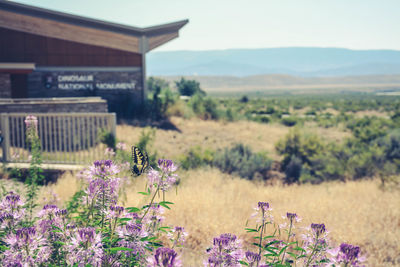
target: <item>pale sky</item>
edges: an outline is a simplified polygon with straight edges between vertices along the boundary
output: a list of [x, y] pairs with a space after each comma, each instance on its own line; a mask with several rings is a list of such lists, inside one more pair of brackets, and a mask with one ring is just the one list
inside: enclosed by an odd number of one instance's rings
[[206, 50], [240, 48], [304, 47], [337, 47], [355, 49], [389, 49], [400, 50], [400, 0], [14, 0], [18, 2], [55, 10], [99, 19], [133, 26], [144, 27], [171, 22], [184, 19], [189, 19], [189, 23], [180, 31], [180, 37], [160, 47], [154, 51], [189, 50]]

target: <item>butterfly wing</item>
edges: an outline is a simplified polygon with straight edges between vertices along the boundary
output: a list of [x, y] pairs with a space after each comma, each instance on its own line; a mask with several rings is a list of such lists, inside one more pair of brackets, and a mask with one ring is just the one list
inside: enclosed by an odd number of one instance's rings
[[147, 152], [145, 155], [144, 155], [141, 150], [137, 147], [133, 146], [132, 149], [132, 158], [133, 162], [132, 173], [137, 176], [141, 175], [149, 165]]

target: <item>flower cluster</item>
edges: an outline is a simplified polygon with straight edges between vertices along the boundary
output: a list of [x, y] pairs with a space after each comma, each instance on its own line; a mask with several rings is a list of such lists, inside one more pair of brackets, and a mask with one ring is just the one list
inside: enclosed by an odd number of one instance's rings
[[241, 266], [239, 261], [243, 258], [244, 254], [242, 248], [242, 242], [233, 234], [228, 233], [224, 234], [219, 235], [221, 236], [213, 238], [213, 247], [209, 249], [207, 253], [208, 254], [208, 258], [204, 263], [205, 266]]
[[37, 266], [46, 262], [49, 258], [51, 254], [51, 250], [42, 234], [36, 231], [35, 227], [27, 227], [25, 228], [20, 228], [14, 233], [9, 234], [4, 240], [7, 245], [8, 245], [9, 249], [5, 251], [2, 258], [3, 260], [2, 262], [3, 266]]
[[161, 170], [159, 171], [152, 169], [151, 169], [148, 174], [148, 180], [150, 188], [151, 189], [157, 189], [166, 192], [172, 185], [176, 183], [178, 175], [175, 173], [178, 168], [171, 160], [162, 159], [158, 159], [158, 168]]
[[[45, 204], [33, 220], [28, 219], [20, 196], [12, 192], [7, 193], [0, 202], [0, 240], [3, 244], [0, 259], [1, 266], [128, 266], [173, 267], [183, 266], [179, 254], [188, 235], [183, 226], [176, 226], [172, 228], [163, 226], [164, 220], [164, 209], [171, 202], [164, 201], [155, 202], [160, 191], [164, 194], [177, 180], [177, 167], [171, 160], [158, 160], [158, 170], [151, 170], [148, 174], [151, 190], [142, 193], [150, 197], [151, 202], [140, 208], [119, 206], [118, 200], [120, 180], [117, 176], [122, 169], [110, 160], [97, 161], [81, 174], [87, 185], [78, 201], [80, 207], [68, 211], [53, 204]], [[364, 260], [359, 247], [344, 243], [335, 248], [331, 248], [326, 227], [324, 223], [312, 223], [301, 236], [304, 240], [298, 240], [294, 230], [302, 228], [294, 226], [302, 219], [295, 213], [287, 212], [283, 218], [286, 222], [280, 225], [273, 223], [272, 208], [268, 202], [258, 202], [253, 215], [257, 221], [255, 229], [246, 228], [248, 232], [255, 233], [255, 250], [243, 250], [241, 241], [236, 235], [228, 233], [222, 234], [214, 238], [211, 246], [207, 251], [203, 266], [240, 266], [244, 265], [252, 267], [281, 266], [289, 266], [295, 264], [299, 266], [360, 266]]]
[[354, 267], [362, 266], [361, 264], [365, 261], [365, 257], [361, 256], [360, 249], [360, 247], [351, 245], [351, 244], [342, 243], [339, 247], [329, 250], [328, 249], [328, 253], [333, 257], [330, 257], [330, 262], [336, 264], [334, 265], [338, 265], [342, 264], [345, 266], [356, 266]]
[[5, 228], [9, 230], [9, 231], [15, 228], [16, 226], [22, 219], [25, 214], [25, 210], [23, 207], [24, 204], [19, 195], [14, 193], [15, 192], [9, 192], [0, 203], [0, 224], [1, 228]]

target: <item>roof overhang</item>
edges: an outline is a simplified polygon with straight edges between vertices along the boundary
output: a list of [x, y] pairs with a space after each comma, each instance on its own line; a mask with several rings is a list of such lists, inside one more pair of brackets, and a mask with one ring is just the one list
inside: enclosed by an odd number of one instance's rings
[[[137, 53], [145, 53], [179, 36], [179, 30], [188, 23], [188, 20], [183, 20], [171, 23], [149, 27], [141, 28], [93, 19], [31, 6], [3, 0], [0, 0], [0, 27], [26, 32], [39, 35], [87, 44], [95, 45], [117, 49]], [[144, 45], [140, 43], [146, 38], [148, 42]]]
[[24, 74], [31, 73], [35, 68], [35, 63], [0, 63], [0, 73], [19, 74]]

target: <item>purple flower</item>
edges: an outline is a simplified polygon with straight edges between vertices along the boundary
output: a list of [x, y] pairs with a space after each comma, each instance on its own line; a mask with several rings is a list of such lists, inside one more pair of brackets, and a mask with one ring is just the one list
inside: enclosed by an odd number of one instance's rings
[[162, 172], [167, 173], [172, 173], [176, 171], [178, 167], [174, 164], [172, 160], [164, 159], [159, 159], [158, 162], [158, 167]]
[[172, 231], [168, 233], [168, 236], [173, 243], [173, 247], [178, 246], [183, 246], [184, 243], [188, 235], [184, 228], [184, 227], [175, 226], [172, 230]]
[[67, 253], [66, 258], [68, 264], [73, 265], [76, 263], [80, 266], [92, 265], [99, 266], [101, 262], [103, 255], [102, 245], [101, 240], [101, 233], [96, 234], [95, 228], [88, 227], [86, 228], [79, 228], [71, 238], [70, 244], [67, 245]]
[[29, 126], [34, 125], [36, 127], [38, 123], [37, 117], [36, 117], [32, 115], [28, 115], [25, 119], [25, 123], [27, 127], [31, 127]]
[[254, 266], [252, 265], [260, 261], [261, 260], [261, 256], [257, 253], [251, 252], [252, 251], [247, 251], [245, 254], [246, 259], [248, 264], [250, 265], [248, 266]]
[[39, 229], [41, 233], [47, 236], [52, 228], [52, 226], [62, 227], [63, 221], [64, 218], [65, 220], [65, 215], [67, 214], [67, 210], [60, 210], [56, 205], [52, 205], [46, 204], [43, 208], [38, 214], [39, 218], [40, 218], [37, 223], [38, 223]]
[[324, 224], [318, 224], [312, 223], [311, 226], [311, 228], [318, 238], [318, 236], [320, 236], [326, 232], [326, 228]]
[[304, 241], [303, 248], [308, 256], [299, 260], [302, 261], [298, 263], [301, 265], [302, 264], [308, 263], [309, 266], [313, 266], [315, 265], [319, 266], [321, 261], [326, 261], [326, 252], [328, 248], [329, 242], [328, 236], [328, 232], [324, 224], [320, 224], [312, 223], [310, 227], [304, 228], [309, 231], [302, 235]]
[[9, 235], [4, 239], [5, 243], [9, 246], [9, 249], [4, 252], [3, 266], [36, 266], [46, 262], [49, 258], [51, 254], [51, 250], [46, 241], [40, 233], [36, 231], [35, 227], [29, 227], [27, 228], [22, 228], [17, 230], [15, 234], [13, 233]]
[[123, 150], [127, 150], [127, 145], [126, 144], [122, 142], [118, 142], [116, 145], [116, 149]]
[[163, 159], [159, 159], [158, 162], [158, 168], [161, 170], [159, 171], [152, 169], [148, 172], [149, 189], [153, 190], [157, 188], [162, 191], [167, 191], [172, 185], [176, 183], [178, 176], [174, 173], [177, 169], [177, 166], [170, 160]]
[[103, 178], [107, 177], [108, 178], [113, 176], [118, 173], [119, 173], [119, 170], [117, 166], [112, 161], [112, 160], [98, 160], [94, 162], [92, 167], [90, 167], [90, 174], [94, 177], [98, 177]]
[[169, 160], [159, 160], [159, 166], [161, 170], [161, 172], [151, 169], [148, 173], [148, 177], [149, 185], [150, 189], [155, 190], [153, 189], [158, 188], [162, 191], [167, 191], [172, 185], [176, 183], [178, 176], [174, 173], [172, 172], [177, 169], [175, 165]]
[[256, 217], [257, 218], [257, 222], [263, 224], [267, 222], [271, 222], [273, 221], [273, 217], [270, 213], [271, 210], [272, 212], [272, 209], [269, 204], [268, 202], [258, 202], [257, 207], [253, 208], [256, 212], [252, 214], [252, 217]]
[[221, 234], [220, 236], [213, 239], [213, 247], [207, 251], [208, 259], [204, 263], [205, 266], [241, 266], [239, 261], [243, 259], [244, 255], [241, 242], [236, 236], [232, 234], [227, 233], [225, 234]]
[[119, 246], [129, 248], [133, 251], [124, 251], [123, 253], [127, 256], [138, 256], [146, 254], [146, 248], [149, 242], [143, 239], [150, 234], [146, 231], [144, 226], [140, 223], [135, 223], [131, 221], [124, 226], [123, 226], [118, 229], [118, 236], [122, 239], [118, 243]]
[[145, 216], [142, 221], [146, 226], [147, 230], [151, 232], [155, 230], [160, 223], [164, 220], [164, 217], [162, 215], [164, 212], [164, 208], [160, 205], [157, 203], [153, 203], [149, 210]]
[[0, 203], [0, 224], [2, 228], [8, 228], [10, 229], [15, 227], [22, 219], [25, 214], [25, 210], [26, 209], [22, 208], [24, 204], [22, 200], [21, 201], [20, 196], [12, 192], [9, 192], [2, 200]]
[[154, 255], [148, 259], [148, 266], [151, 267], [177, 267], [182, 266], [177, 253], [172, 249], [164, 247], [161, 247], [156, 250]]
[[361, 257], [360, 252], [360, 247], [351, 245], [351, 244], [342, 243], [339, 247], [327, 251], [329, 254], [333, 256], [330, 260], [330, 263], [337, 264], [343, 264], [346, 266], [361, 266], [363, 265], [359, 265], [364, 261], [365, 261], [365, 257]]
[[105, 151], [104, 155], [110, 157], [116, 156], [115, 155], [115, 153], [113, 149], [111, 148], [106, 148]]

